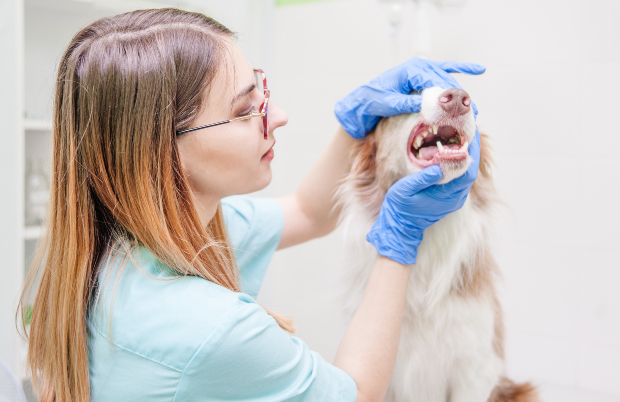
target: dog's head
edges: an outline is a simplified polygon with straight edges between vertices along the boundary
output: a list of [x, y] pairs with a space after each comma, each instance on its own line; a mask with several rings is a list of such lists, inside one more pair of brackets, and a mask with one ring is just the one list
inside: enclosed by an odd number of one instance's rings
[[374, 135], [378, 146], [377, 157], [396, 179], [417, 172], [432, 165], [439, 165], [443, 172], [444, 177], [440, 183], [445, 183], [463, 174], [471, 163], [468, 153], [468, 147], [475, 134], [475, 123], [469, 95], [465, 91], [455, 88], [445, 90], [437, 86], [422, 91], [422, 106], [419, 114], [406, 114], [383, 119], [375, 130]]
[[391, 185], [404, 176], [416, 173], [431, 165], [440, 165], [444, 176], [440, 183], [446, 183], [464, 174], [472, 162], [468, 152], [468, 147], [475, 135], [475, 123], [470, 97], [464, 90], [453, 88], [446, 90], [439, 87], [433, 87], [422, 91], [422, 103], [420, 113], [404, 114], [382, 119], [374, 130], [365, 138], [359, 142], [352, 171], [347, 181], [356, 188], [356, 192], [370, 209], [377, 214], [386, 191]]

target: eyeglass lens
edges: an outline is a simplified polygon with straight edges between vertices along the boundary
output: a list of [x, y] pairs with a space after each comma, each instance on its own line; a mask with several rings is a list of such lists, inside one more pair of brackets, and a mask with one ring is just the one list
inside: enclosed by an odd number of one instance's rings
[[[268, 137], [268, 110], [269, 106], [267, 99], [265, 99], [267, 102], [262, 105], [260, 112], [264, 112], [266, 114], [263, 118], [263, 124], [264, 138], [267, 139]], [[254, 71], [255, 82], [257, 89], [267, 97], [265, 90], [265, 88], [263, 76], [260, 71]]]
[[260, 72], [254, 71], [254, 75], [255, 81], [256, 86], [260, 93], [264, 93], [263, 77], [262, 76]]

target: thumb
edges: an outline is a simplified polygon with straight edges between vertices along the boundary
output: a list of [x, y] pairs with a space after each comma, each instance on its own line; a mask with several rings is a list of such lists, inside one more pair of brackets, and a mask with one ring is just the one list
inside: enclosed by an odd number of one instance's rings
[[392, 187], [399, 195], [406, 196], [410, 196], [420, 192], [440, 181], [444, 177], [440, 167], [436, 165], [433, 165], [419, 172], [412, 175], [406, 176], [395, 183]]

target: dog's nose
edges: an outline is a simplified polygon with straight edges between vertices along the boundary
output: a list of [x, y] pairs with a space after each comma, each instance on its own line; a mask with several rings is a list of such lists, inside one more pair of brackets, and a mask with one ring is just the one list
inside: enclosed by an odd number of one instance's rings
[[442, 109], [448, 113], [452, 115], [462, 115], [467, 113], [470, 109], [471, 100], [469, 94], [465, 91], [461, 89], [455, 88], [451, 88], [442, 93], [439, 97], [439, 103]]

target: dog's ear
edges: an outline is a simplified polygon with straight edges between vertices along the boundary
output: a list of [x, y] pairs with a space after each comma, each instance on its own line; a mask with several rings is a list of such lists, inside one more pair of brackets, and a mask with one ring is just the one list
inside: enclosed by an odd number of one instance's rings
[[375, 180], [376, 172], [376, 165], [377, 145], [374, 134], [370, 134], [358, 141], [353, 151], [355, 157], [352, 168], [351, 173], [359, 178], [356, 182], [356, 187], [362, 187]]
[[378, 145], [374, 133], [370, 133], [364, 138], [358, 141], [353, 151], [354, 160], [350, 174], [347, 179], [358, 199], [370, 213], [374, 216], [378, 215], [380, 209], [383, 201], [384, 194], [377, 180], [377, 155]]

